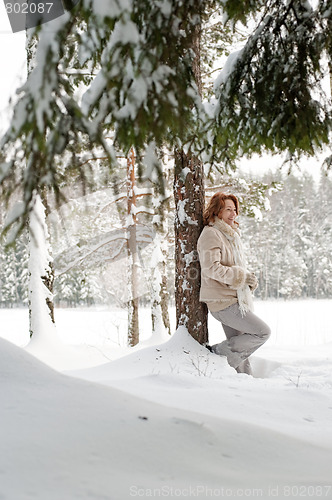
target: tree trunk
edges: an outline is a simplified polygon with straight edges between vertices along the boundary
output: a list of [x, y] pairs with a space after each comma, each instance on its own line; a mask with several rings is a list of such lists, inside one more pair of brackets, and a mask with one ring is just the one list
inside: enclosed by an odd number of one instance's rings
[[128, 217], [127, 222], [127, 227], [128, 273], [128, 290], [129, 294], [128, 301], [128, 345], [133, 346], [139, 342], [139, 329], [138, 306], [138, 264], [139, 266], [137, 251], [136, 224], [137, 223], [136, 210], [135, 179], [135, 155], [132, 147], [127, 158], [127, 213]]
[[[175, 151], [174, 197], [175, 201], [175, 263], [176, 267], [175, 286], [176, 319], [177, 327], [184, 325], [192, 336], [199, 342], [203, 344], [208, 342], [207, 315], [207, 305], [199, 301], [200, 281], [200, 268], [197, 251], [197, 241], [203, 227], [203, 214], [205, 198], [203, 164], [198, 159], [183, 151]], [[197, 27], [192, 49], [196, 52], [193, 64], [193, 70], [196, 82], [200, 93], [202, 93], [202, 87], [200, 63], [200, 27]]]
[[[35, 290], [40, 288], [42, 292], [39, 296], [41, 300], [45, 300], [48, 313], [46, 317], [50, 318], [52, 324], [55, 324], [54, 315], [53, 286], [54, 282], [54, 270], [53, 261], [48, 240], [48, 232], [46, 224], [47, 208], [47, 199], [46, 191], [43, 191], [42, 198], [37, 194], [34, 195], [32, 212], [29, 219], [29, 271], [30, 275], [29, 298], [29, 324], [30, 338], [36, 331], [37, 325], [43, 324], [41, 317], [44, 315], [43, 310], [44, 304], [36, 304]], [[33, 70], [35, 63], [35, 55], [38, 41], [36, 36], [30, 37], [27, 30], [26, 36], [27, 70], [28, 74]], [[42, 227], [39, 233], [40, 240], [36, 241], [31, 226], [31, 220], [38, 220], [38, 214], [42, 214], [40, 223]], [[36, 255], [39, 255], [40, 262], [45, 262], [44, 270], [37, 271], [36, 264]], [[40, 247], [44, 248], [49, 262], [45, 261], [45, 255], [41, 254], [42, 250]], [[35, 213], [37, 208], [38, 213]], [[40, 280], [40, 285], [37, 284]]]
[[156, 236], [154, 240], [154, 248], [151, 259], [152, 268], [151, 277], [151, 307], [152, 329], [152, 334], [157, 336], [159, 335], [162, 339], [166, 332], [170, 335], [170, 325], [168, 309], [169, 305], [169, 299], [167, 289], [167, 270], [166, 266], [167, 254], [167, 232], [165, 226], [165, 221], [153, 224], [156, 232]]
[[29, 220], [29, 302], [29, 325], [30, 337], [35, 336], [39, 337], [48, 333], [53, 332], [54, 322], [54, 317], [53, 296], [52, 292], [54, 276], [54, 271], [49, 253], [48, 244], [48, 233], [45, 218], [45, 210], [41, 200], [40, 196], [36, 194], [33, 200], [33, 205]]
[[203, 227], [203, 219], [202, 215], [204, 204], [203, 168], [201, 162], [180, 150], [180, 152], [176, 152], [175, 163], [174, 195], [176, 208], [175, 225], [175, 263], [176, 267], [175, 282], [175, 295], [177, 327], [184, 325], [192, 336], [200, 343], [208, 342], [207, 319], [207, 308], [205, 304], [199, 301], [200, 281], [200, 268], [197, 251], [197, 241]]
[[[169, 208], [168, 201], [166, 204], [164, 198], [161, 194], [159, 185], [155, 183], [152, 202], [154, 211], [153, 223], [153, 227], [155, 235], [153, 245], [153, 250], [150, 263], [151, 273], [151, 306], [152, 334], [165, 338], [165, 334], [171, 335], [170, 321], [169, 316], [169, 296], [167, 288], [167, 263], [169, 243], [168, 242], [168, 228], [166, 212]], [[166, 167], [163, 174], [165, 184], [168, 185], [169, 177], [169, 171]]]
[[167, 266], [167, 255], [168, 243], [166, 239], [166, 232], [165, 237], [161, 244], [161, 249], [163, 256], [162, 266], [161, 273], [160, 296], [160, 303], [163, 323], [164, 327], [169, 335], [171, 335], [171, 330], [169, 314], [169, 295], [168, 291]]

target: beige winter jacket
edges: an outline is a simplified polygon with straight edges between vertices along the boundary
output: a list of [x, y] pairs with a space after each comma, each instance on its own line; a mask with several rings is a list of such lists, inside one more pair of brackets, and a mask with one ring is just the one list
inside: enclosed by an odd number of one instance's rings
[[246, 272], [244, 268], [235, 265], [231, 244], [222, 232], [212, 225], [205, 226], [198, 240], [197, 247], [201, 269], [201, 278], [200, 301], [206, 302], [210, 311], [216, 311], [224, 309], [237, 302], [237, 289], [243, 287], [246, 277]]

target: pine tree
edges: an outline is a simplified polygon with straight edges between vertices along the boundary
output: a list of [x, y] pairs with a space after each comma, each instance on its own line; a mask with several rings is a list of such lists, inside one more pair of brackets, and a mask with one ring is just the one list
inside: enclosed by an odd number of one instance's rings
[[[256, 27], [243, 48], [229, 57], [222, 72], [214, 84], [219, 103], [216, 112], [214, 146], [216, 157], [219, 150], [228, 149], [231, 157], [239, 152], [243, 154], [255, 152], [262, 153], [267, 149], [273, 152], [286, 151], [289, 159], [298, 158], [303, 155], [314, 154], [330, 141], [331, 102], [322, 85], [323, 80], [332, 56], [332, 37], [330, 28], [332, 17], [329, 0], [319, 0], [314, 6], [306, 0], [269, 0], [263, 9]], [[327, 65], [323, 64], [327, 55]]]

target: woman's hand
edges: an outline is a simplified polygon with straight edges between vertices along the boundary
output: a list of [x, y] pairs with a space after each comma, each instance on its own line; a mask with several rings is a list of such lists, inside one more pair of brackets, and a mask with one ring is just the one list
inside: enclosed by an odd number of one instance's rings
[[252, 291], [254, 291], [258, 286], [258, 281], [254, 273], [246, 273], [245, 284], [249, 286]]

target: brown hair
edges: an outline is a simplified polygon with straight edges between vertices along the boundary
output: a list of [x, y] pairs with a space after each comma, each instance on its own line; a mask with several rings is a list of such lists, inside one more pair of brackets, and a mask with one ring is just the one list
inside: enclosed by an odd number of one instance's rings
[[237, 216], [239, 213], [239, 203], [238, 199], [235, 195], [231, 194], [227, 194], [220, 192], [216, 192], [212, 197], [208, 203], [203, 213], [203, 224], [208, 225], [209, 223], [214, 221], [214, 219], [225, 206], [225, 200], [232, 200], [235, 205]]

